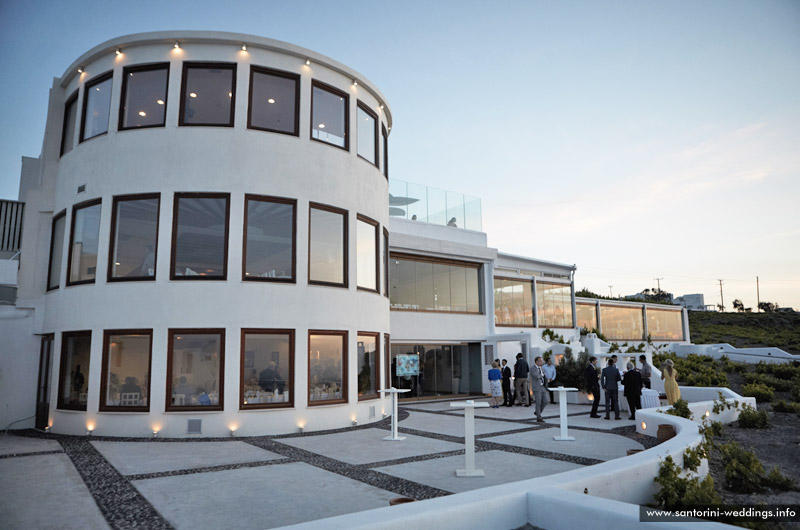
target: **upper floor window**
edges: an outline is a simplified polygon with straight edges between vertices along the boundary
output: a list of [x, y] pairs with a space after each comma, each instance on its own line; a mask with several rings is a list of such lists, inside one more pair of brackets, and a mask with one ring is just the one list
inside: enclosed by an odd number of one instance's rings
[[379, 265], [378, 256], [379, 236], [378, 223], [375, 221], [359, 214], [357, 217], [357, 228], [356, 232], [357, 242], [357, 288], [378, 292], [378, 275]]
[[357, 116], [358, 122], [357, 129], [358, 141], [357, 154], [374, 165], [378, 166], [378, 138], [377, 115], [362, 102], [358, 100], [357, 105]]
[[312, 80], [311, 139], [328, 143], [349, 150], [348, 135], [348, 108], [349, 96], [345, 93], [318, 81]]
[[245, 199], [244, 253], [243, 268], [243, 280], [278, 281], [295, 282], [296, 228], [296, 200], [261, 196], [248, 194]]
[[141, 195], [119, 196], [114, 198], [112, 210], [111, 237], [109, 258], [108, 281], [149, 280], [155, 279], [160, 194]]
[[260, 67], [252, 66], [250, 76], [250, 89], [248, 113], [248, 128], [256, 129], [299, 136], [299, 75], [278, 71]]
[[592, 303], [576, 303], [576, 318], [577, 326], [587, 330], [598, 329], [596, 304]]
[[104, 343], [102, 369], [100, 410], [113, 411], [149, 411], [150, 399], [150, 383], [152, 336], [152, 330], [106, 330], [104, 334]]
[[57, 289], [59, 286], [62, 267], [63, 247], [65, 233], [66, 209], [53, 218], [52, 223], [49, 264], [47, 286], [47, 290]]
[[682, 319], [682, 311], [678, 310], [663, 310], [646, 307], [647, 323], [647, 330], [652, 339], [657, 340], [684, 340], [684, 333]]
[[72, 223], [70, 243], [68, 252], [67, 285], [71, 285], [83, 283], [91, 283], [95, 282], [98, 259], [98, 252], [99, 230], [101, 210], [101, 199], [96, 199], [74, 206], [72, 212]]
[[390, 255], [390, 298], [391, 308], [397, 310], [453, 312], [462, 313], [480, 313], [480, 265], [463, 262], [448, 261], [419, 256]]
[[223, 126], [232, 127], [234, 123], [236, 64], [224, 63], [184, 63], [179, 126]]
[[82, 141], [107, 133], [109, 120], [112, 84], [112, 72], [108, 72], [86, 83], [84, 90], [84, 97], [81, 133], [80, 140]]
[[312, 203], [310, 207], [309, 236], [309, 283], [347, 287], [347, 211], [324, 205]]
[[89, 376], [90, 370], [91, 344], [91, 331], [80, 331], [76, 332], [62, 332], [62, 343], [57, 408], [83, 411], [87, 410]]
[[389, 167], [388, 144], [388, 133], [386, 127], [382, 125], [381, 127], [383, 143], [383, 173], [388, 180], [389, 174]]
[[65, 104], [64, 115], [62, 129], [62, 136], [60, 152], [62, 156], [72, 150], [74, 142], [76, 124], [77, 108], [77, 100], [78, 94], [77, 90], [70, 97]]
[[163, 64], [140, 66], [125, 68], [123, 72], [119, 125], [119, 130], [152, 127], [162, 127], [165, 123], [168, 87], [169, 67], [168, 63]]
[[229, 194], [199, 193], [176, 193], [174, 201], [171, 280], [225, 280], [227, 276], [227, 257], [229, 222]]
[[537, 309], [537, 323], [538, 327], [563, 327], [568, 328], [573, 326], [571, 285], [567, 284], [544, 282], [536, 281], [536, 287]]
[[533, 316], [532, 287], [532, 280], [494, 277], [494, 297], [495, 325], [499, 326], [534, 327]]
[[617, 340], [644, 340], [644, 331], [643, 310], [642, 306], [617, 306], [602, 304], [600, 306], [600, 324], [602, 327], [602, 332], [608, 339]]

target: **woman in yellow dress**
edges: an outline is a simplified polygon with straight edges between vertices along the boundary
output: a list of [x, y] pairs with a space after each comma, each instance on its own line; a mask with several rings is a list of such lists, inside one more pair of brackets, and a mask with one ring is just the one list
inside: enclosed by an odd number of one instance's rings
[[664, 386], [667, 399], [669, 405], [673, 405], [676, 401], [680, 399], [680, 391], [677, 382], [677, 372], [674, 368], [674, 363], [671, 359], [667, 359], [664, 364], [661, 376], [661, 379], [665, 381]]

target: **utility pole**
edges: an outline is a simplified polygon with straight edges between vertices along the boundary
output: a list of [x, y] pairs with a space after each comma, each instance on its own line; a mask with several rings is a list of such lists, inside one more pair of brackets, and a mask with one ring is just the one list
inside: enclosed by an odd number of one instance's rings
[[757, 283], [757, 312], [760, 312], [760, 295], [759, 282], [759, 278], [758, 276], [756, 277]]
[[658, 285], [658, 291], [661, 291], [660, 286], [660, 280], [665, 278], [661, 277], [663, 278], [656, 278], [653, 280], [657, 281]]
[[610, 298], [613, 298], [612, 289], [613, 285], [609, 285]]
[[723, 313], [725, 308], [724, 303], [723, 293], [722, 289], [723, 281], [722, 279], [718, 279], [718, 281], [720, 285], [720, 292], [721, 302], [720, 307], [721, 305], [721, 310]]

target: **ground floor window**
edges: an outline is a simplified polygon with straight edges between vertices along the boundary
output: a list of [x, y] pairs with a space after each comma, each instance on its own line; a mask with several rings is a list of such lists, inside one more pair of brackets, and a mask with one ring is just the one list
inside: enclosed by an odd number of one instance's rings
[[390, 365], [389, 364], [391, 386], [400, 389], [411, 389], [409, 393], [400, 394], [404, 398], [477, 393], [481, 391], [480, 366], [480, 352], [479, 345], [472, 353], [468, 344], [391, 344]]
[[379, 337], [378, 333], [358, 333], [357, 350], [358, 384], [358, 399], [370, 399], [378, 397], [378, 386], [379, 364], [378, 343]]
[[288, 407], [293, 406], [294, 354], [294, 330], [243, 329], [242, 333], [241, 346], [241, 392], [240, 409], [250, 409]]
[[57, 408], [86, 411], [88, 391], [91, 345], [91, 331], [77, 331], [75, 332], [63, 332], [62, 337], [62, 346], [60, 367], [59, 388]]
[[309, 368], [308, 401], [309, 405], [347, 402], [347, 331], [309, 331]]
[[169, 331], [167, 381], [167, 411], [192, 410], [223, 410], [224, 352], [224, 341], [225, 331], [221, 329], [172, 329]]
[[102, 373], [100, 410], [149, 411], [152, 330], [123, 330], [111, 331], [107, 330], [104, 334], [103, 367]]

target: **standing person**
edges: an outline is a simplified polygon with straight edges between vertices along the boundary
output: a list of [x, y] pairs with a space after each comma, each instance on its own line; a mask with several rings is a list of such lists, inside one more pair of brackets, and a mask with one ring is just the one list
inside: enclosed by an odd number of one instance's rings
[[555, 381], [556, 377], [556, 369], [553, 364], [553, 360], [551, 355], [547, 360], [546, 364], [542, 368], [544, 372], [546, 379], [546, 385], [549, 392], [550, 404], [554, 403], [553, 391], [549, 390], [552, 386]]
[[651, 366], [647, 363], [647, 359], [645, 355], [640, 355], [639, 359], [641, 366], [639, 370], [642, 378], [642, 382], [644, 386], [649, 389], [651, 388], [651, 374], [652, 376]]
[[516, 355], [516, 362], [514, 367], [514, 371], [516, 398], [519, 401], [516, 406], [522, 406], [524, 403], [526, 407], [530, 407], [530, 397], [528, 389], [528, 383], [529, 367], [521, 352]]
[[624, 388], [624, 396], [626, 397], [629, 407], [630, 415], [629, 419], [635, 420], [635, 411], [641, 408], [641, 393], [643, 385], [642, 380], [642, 375], [636, 370], [631, 362], [627, 362], [627, 370], [622, 379], [622, 383]]
[[541, 414], [547, 403], [546, 401], [547, 397], [547, 378], [542, 367], [544, 363], [542, 357], [535, 357], [535, 367], [531, 370], [532, 386], [533, 392], [536, 405], [535, 410], [535, 414], [537, 418], [537, 422], [545, 422]]
[[502, 362], [502, 367], [501, 371], [502, 375], [502, 387], [504, 399], [504, 406], [511, 407], [514, 403], [514, 395], [511, 391], [511, 375], [512, 377], [511, 369], [507, 365], [507, 360], [503, 359]]
[[493, 360], [492, 367], [488, 372], [488, 378], [490, 382], [490, 387], [492, 399], [492, 408], [499, 408], [499, 399], [502, 395], [501, 381], [502, 377], [498, 362]]
[[605, 419], [610, 419], [610, 407], [613, 407], [616, 421], [621, 419], [620, 415], [618, 397], [618, 382], [622, 380], [620, 374], [614, 363], [613, 357], [608, 362], [608, 366], [602, 370], [601, 379], [601, 385], [605, 392], [606, 410]]
[[599, 404], [600, 394], [600, 388], [598, 382], [598, 377], [596, 365], [597, 363], [597, 358], [593, 356], [589, 360], [589, 364], [586, 368], [584, 373], [587, 390], [592, 393], [593, 397], [591, 413], [590, 414], [590, 418], [601, 418], [597, 413]]
[[677, 372], [674, 368], [674, 363], [671, 359], [667, 359], [664, 363], [662, 372], [661, 379], [665, 381], [664, 386], [667, 399], [669, 405], [673, 405], [676, 401], [680, 399], [680, 391], [677, 382]]

